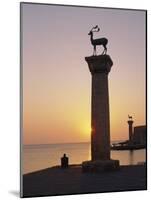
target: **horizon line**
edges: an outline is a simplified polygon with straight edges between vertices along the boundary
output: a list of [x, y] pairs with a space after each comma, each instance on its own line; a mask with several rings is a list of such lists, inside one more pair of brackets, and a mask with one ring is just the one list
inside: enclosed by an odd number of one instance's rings
[[[91, 141], [87, 141], [85, 142], [64, 142], [60, 143], [62, 142], [56, 143], [43, 143], [39, 144], [41, 143], [31, 144], [23, 144], [23, 146], [27, 146], [38, 145], [52, 145], [65, 144], [73, 144], [86, 143], [91, 143]], [[111, 142], [116, 141], [124, 141], [127, 139], [124, 139], [120, 140], [111, 140]]]

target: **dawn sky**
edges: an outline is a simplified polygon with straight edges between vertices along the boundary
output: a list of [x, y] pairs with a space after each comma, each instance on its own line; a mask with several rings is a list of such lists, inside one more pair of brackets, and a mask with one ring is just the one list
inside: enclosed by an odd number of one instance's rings
[[[111, 139], [116, 140], [127, 139], [128, 135], [127, 114], [133, 115], [134, 121], [134, 126], [145, 124], [145, 97], [145, 75], [146, 71], [145, 60], [145, 11], [123, 10], [95, 8], [73, 7], [45, 5], [31, 4], [22, 4], [22, 34], [23, 88], [23, 134], [24, 144], [60, 143], [77, 142], [85, 142], [90, 141], [91, 91], [91, 75], [88, 69], [88, 66], [84, 58], [92, 55], [93, 50], [88, 33], [91, 28], [97, 24], [100, 28], [100, 32], [95, 34], [93, 38], [107, 37], [109, 41], [107, 47], [114, 64], [109, 75], [110, 116]], [[102, 53], [102, 47], [97, 47], [97, 52]]]

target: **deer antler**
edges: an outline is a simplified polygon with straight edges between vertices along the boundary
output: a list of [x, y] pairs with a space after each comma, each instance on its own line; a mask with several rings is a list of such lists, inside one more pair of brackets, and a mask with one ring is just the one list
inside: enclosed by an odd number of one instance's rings
[[92, 31], [94, 29], [98, 28], [98, 25], [97, 25], [91, 28], [93, 29], [89, 30]]
[[128, 118], [131, 119], [132, 119], [132, 115], [131, 117], [128, 113]]
[[97, 24], [94, 28], [96, 28], [94, 29], [98, 28], [98, 26]]
[[97, 26], [95, 29], [97, 28], [97, 30], [94, 30], [92, 29], [93, 32], [99, 32], [100, 30], [101, 29]]

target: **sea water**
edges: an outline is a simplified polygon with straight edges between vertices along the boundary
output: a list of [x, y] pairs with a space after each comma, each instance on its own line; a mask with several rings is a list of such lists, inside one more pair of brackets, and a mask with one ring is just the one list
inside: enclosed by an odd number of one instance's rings
[[[24, 145], [23, 148], [22, 162], [23, 170], [23, 174], [24, 174], [35, 171], [54, 166], [59, 165], [60, 165], [60, 159], [63, 155], [65, 153], [69, 158], [69, 164], [81, 164], [83, 161], [90, 160], [91, 156], [90, 147], [91, 149], [90, 143], [72, 143], [70, 144], [52, 144], [32, 145]], [[133, 165], [138, 163], [139, 162], [144, 162], [146, 159], [146, 152], [145, 148], [140, 150], [136, 150], [132, 151], [127, 150], [125, 151], [111, 151], [111, 158], [120, 160], [120, 164], [123, 165]]]

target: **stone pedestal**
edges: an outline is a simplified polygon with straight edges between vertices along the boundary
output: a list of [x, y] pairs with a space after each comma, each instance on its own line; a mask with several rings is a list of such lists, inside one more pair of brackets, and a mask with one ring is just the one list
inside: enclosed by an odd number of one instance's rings
[[91, 108], [91, 161], [83, 162], [82, 166], [84, 170], [87, 165], [91, 165], [90, 169], [91, 168], [95, 169], [96, 167], [96, 160], [97, 162], [97, 169], [99, 164], [100, 165], [100, 169], [103, 169], [109, 166], [109, 168], [117, 168], [114, 166], [119, 166], [119, 162], [117, 161], [110, 160], [110, 126], [109, 105], [109, 101], [108, 80], [108, 75], [110, 71], [113, 64], [113, 63], [109, 55], [98, 55], [100, 56], [96, 56], [86, 57], [85, 59], [88, 64], [88, 66], [92, 76], [92, 87]]
[[120, 168], [119, 161], [120, 160], [97, 160], [95, 161], [86, 161], [82, 163], [82, 172], [98, 172], [111, 171], [115, 171], [119, 169]]

